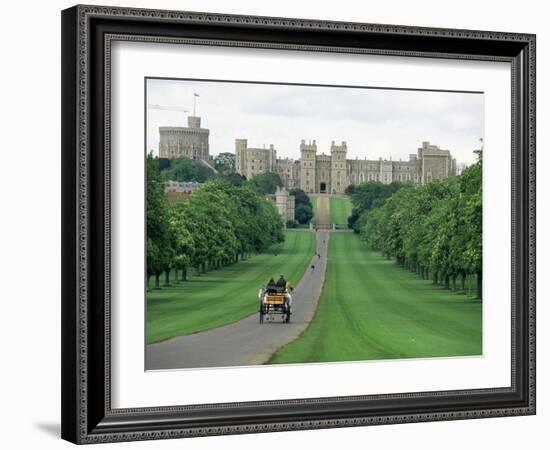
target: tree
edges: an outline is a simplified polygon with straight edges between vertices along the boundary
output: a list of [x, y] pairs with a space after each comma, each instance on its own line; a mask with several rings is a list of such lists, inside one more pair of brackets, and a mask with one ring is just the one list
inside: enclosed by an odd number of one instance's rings
[[155, 287], [160, 289], [160, 283], [159, 279], [162, 272], [169, 270], [173, 257], [173, 250], [171, 246], [170, 231], [168, 220], [169, 215], [168, 206], [164, 194], [164, 181], [160, 174], [158, 158], [154, 156], [150, 153], [147, 158], [146, 166], [147, 172], [146, 213], [147, 253], [147, 274], [148, 278], [153, 275], [155, 276]]
[[289, 194], [294, 196], [295, 200], [295, 220], [301, 224], [305, 224], [309, 223], [313, 216], [313, 207], [309, 197], [303, 190], [298, 188], [295, 188], [290, 190]]
[[181, 271], [181, 281], [187, 280], [187, 272], [192, 262], [195, 251], [195, 244], [187, 212], [189, 208], [188, 203], [179, 203], [172, 206], [169, 222], [171, 230], [172, 245], [175, 254], [174, 259], [174, 267], [176, 270], [176, 282], [178, 279], [178, 271]]
[[349, 196], [352, 195], [355, 191], [356, 186], [357, 185], [351, 184], [347, 186], [344, 192], [345, 192], [345, 194]]
[[246, 178], [243, 176], [237, 173], [231, 173], [229, 174], [223, 174], [218, 176], [217, 178], [221, 180], [226, 181], [231, 184], [235, 186], [243, 186], [246, 182]]
[[199, 177], [197, 167], [194, 161], [186, 157], [176, 158], [177, 159], [172, 160], [170, 168], [166, 172], [166, 177], [172, 181], [183, 182], [194, 182], [198, 181]]
[[295, 197], [295, 206], [300, 206], [298, 205], [305, 204], [311, 206], [311, 202], [309, 197], [302, 189], [296, 188], [294, 188], [289, 191], [289, 194]]
[[269, 172], [268, 172], [254, 176], [250, 181], [249, 179], [249, 184], [258, 194], [263, 195], [274, 194], [277, 187], [282, 187], [283, 185], [282, 181], [279, 175], [275, 173]]
[[208, 164], [202, 160], [196, 160], [194, 161], [197, 171], [197, 182], [203, 183], [213, 178], [218, 177], [214, 169]]
[[377, 181], [369, 181], [355, 186], [346, 191], [350, 198], [353, 205], [352, 213], [348, 220], [348, 226], [353, 229], [356, 233], [360, 232], [361, 225], [364, 225], [364, 220], [357, 225], [356, 224], [359, 220], [362, 214], [369, 210], [383, 205], [385, 201], [401, 188], [406, 187], [411, 188], [414, 186], [409, 183], [393, 182], [389, 184], [384, 184]]
[[[464, 280], [468, 274], [477, 275], [477, 295], [481, 299], [482, 265], [482, 213], [481, 152], [478, 152], [478, 162], [464, 170], [460, 176], [439, 180], [435, 180], [423, 186], [405, 189], [390, 185], [386, 188], [379, 185], [359, 185], [349, 192], [354, 205], [355, 220], [354, 227], [373, 248], [382, 252], [386, 257], [395, 257], [398, 263], [427, 279], [430, 273], [434, 282], [456, 291], [456, 277], [461, 276], [462, 291], [464, 288]], [[387, 194], [397, 188], [389, 197]]]
[[309, 223], [313, 216], [313, 211], [311, 205], [302, 203], [297, 207], [295, 207], [295, 215], [296, 221], [297, 221], [301, 224], [305, 224]]
[[235, 153], [224, 152], [217, 155], [214, 159], [215, 164], [215, 168], [220, 174], [225, 175], [233, 174], [235, 171]]
[[274, 244], [284, 240], [283, 221], [274, 206], [262, 195], [257, 194], [248, 184], [237, 186], [221, 178], [211, 179], [194, 191], [186, 202], [169, 206], [164, 195], [164, 181], [160, 173], [157, 158], [149, 155], [147, 161], [147, 265], [148, 283], [150, 276], [155, 275], [156, 288], [160, 288], [159, 280], [160, 274], [165, 273], [165, 284], [169, 286], [171, 269], [176, 269], [176, 280], [181, 271], [182, 280], [186, 280], [188, 268], [195, 267], [199, 273], [217, 269], [224, 265], [232, 264], [254, 252], [265, 250]]
[[295, 228], [296, 228], [296, 222], [293, 220], [287, 220], [286, 225], [286, 227], [290, 229]]

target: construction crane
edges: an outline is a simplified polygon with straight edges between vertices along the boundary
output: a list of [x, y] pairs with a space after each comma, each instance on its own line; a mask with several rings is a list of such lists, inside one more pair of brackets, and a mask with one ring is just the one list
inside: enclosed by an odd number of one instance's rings
[[155, 104], [148, 104], [147, 106], [149, 110], [150, 109], [166, 111], [173, 111], [186, 113], [190, 112], [188, 110], [183, 108], [183, 107], [172, 106]]
[[181, 107], [155, 104], [149, 104], [146, 106], [150, 109], [162, 110], [167, 111], [175, 111], [182, 112], [186, 113], [190, 111]]
[[[162, 110], [167, 111], [175, 111], [187, 113], [190, 111], [182, 107], [154, 104], [149, 104], [146, 106], [150, 109]], [[196, 114], [196, 100], [198, 96], [199, 98], [199, 94], [195, 93], [193, 95], [193, 116], [197, 115]]]

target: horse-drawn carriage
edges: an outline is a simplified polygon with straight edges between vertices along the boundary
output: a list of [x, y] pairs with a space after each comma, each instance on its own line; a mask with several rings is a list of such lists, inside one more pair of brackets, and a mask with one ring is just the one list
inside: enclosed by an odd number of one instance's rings
[[289, 323], [291, 314], [291, 310], [292, 298], [290, 293], [293, 288], [286, 286], [268, 286], [261, 289], [259, 293], [260, 306], [259, 307], [259, 322], [262, 323], [265, 321], [274, 321], [277, 316], [281, 316], [284, 323]]

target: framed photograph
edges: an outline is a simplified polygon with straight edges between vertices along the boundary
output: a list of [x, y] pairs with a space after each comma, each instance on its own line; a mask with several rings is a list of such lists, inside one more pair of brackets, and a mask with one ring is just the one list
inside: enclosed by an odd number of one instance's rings
[[527, 34], [75, 5], [62, 15], [62, 438], [80, 444], [535, 414], [535, 35]]

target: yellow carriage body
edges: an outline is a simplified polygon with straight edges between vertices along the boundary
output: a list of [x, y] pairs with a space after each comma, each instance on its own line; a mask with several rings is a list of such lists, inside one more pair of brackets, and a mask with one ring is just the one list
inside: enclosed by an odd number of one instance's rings
[[282, 305], [285, 303], [286, 299], [286, 293], [269, 293], [271, 294], [266, 294], [266, 298], [265, 299], [264, 304], [271, 305]]

